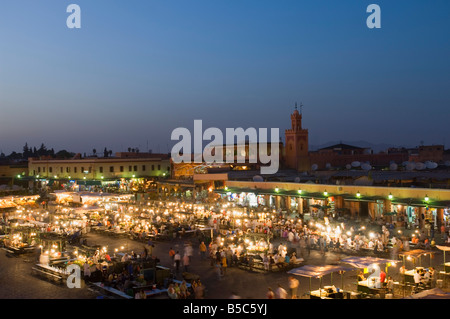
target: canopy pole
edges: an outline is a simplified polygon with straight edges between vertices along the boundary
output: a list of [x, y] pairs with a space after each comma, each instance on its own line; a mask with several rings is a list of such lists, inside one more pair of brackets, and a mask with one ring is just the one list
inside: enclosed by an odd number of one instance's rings
[[320, 278], [319, 290], [320, 298], [322, 297], [322, 290], [321, 292], [322, 288], [322, 275]]
[[311, 285], [312, 277], [308, 277], [310, 278], [309, 285], [310, 294], [310, 298], [311, 300], [311, 295], [312, 289]]

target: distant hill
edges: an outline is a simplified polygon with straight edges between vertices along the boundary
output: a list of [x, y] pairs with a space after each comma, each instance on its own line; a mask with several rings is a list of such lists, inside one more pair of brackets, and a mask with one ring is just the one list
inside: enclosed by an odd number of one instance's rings
[[315, 151], [322, 148], [327, 147], [341, 143], [359, 147], [373, 149], [374, 153], [378, 153], [378, 152], [387, 150], [389, 148], [394, 147], [398, 147], [413, 148], [417, 146], [405, 145], [398, 145], [383, 143], [376, 144], [365, 141], [346, 141], [342, 140], [340, 141], [331, 141], [323, 144], [315, 145], [310, 145], [309, 148], [310, 151]]

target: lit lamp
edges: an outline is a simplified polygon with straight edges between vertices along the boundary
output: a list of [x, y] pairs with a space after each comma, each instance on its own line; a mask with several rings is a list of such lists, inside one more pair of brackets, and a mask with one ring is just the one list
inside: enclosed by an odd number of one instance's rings
[[361, 195], [359, 191], [356, 193], [356, 197], [359, 198], [361, 197]]
[[300, 194], [302, 194], [302, 190], [299, 189], [298, 192], [298, 194], [302, 195]]
[[328, 196], [328, 192], [325, 190], [323, 194], [325, 195], [323, 196]]
[[428, 202], [429, 201], [429, 197], [426, 195], [424, 199], [425, 199], [425, 202]]
[[224, 188], [227, 192], [228, 188], [226, 185]]
[[275, 192], [279, 193], [277, 192], [279, 192], [279, 188], [277, 186], [275, 189]]
[[393, 199], [393, 195], [390, 193], [388, 197], [391, 201]]

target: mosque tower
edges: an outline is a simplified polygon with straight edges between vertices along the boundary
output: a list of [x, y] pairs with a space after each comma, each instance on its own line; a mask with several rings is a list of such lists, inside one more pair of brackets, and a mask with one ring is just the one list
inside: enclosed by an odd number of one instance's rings
[[294, 111], [291, 115], [291, 129], [285, 130], [285, 163], [286, 167], [290, 169], [294, 169], [298, 171], [310, 171], [310, 164], [308, 148], [308, 130], [302, 128], [302, 116], [301, 109], [303, 105], [300, 105], [300, 112], [298, 111], [296, 102]]

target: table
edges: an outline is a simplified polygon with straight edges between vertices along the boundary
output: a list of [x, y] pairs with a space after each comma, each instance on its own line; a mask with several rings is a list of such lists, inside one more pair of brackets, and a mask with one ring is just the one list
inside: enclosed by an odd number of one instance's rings
[[127, 299], [132, 299], [134, 298], [117, 289], [103, 285], [103, 283], [99, 282], [95, 282], [97, 283], [91, 283], [95, 286], [107, 292], [122, 298]]
[[168, 289], [153, 289], [151, 290], [145, 290], [144, 292], [146, 296], [146, 297], [150, 297], [164, 293], [167, 293]]
[[310, 299], [343, 299], [344, 295], [342, 291], [337, 291], [337, 289], [335, 288], [326, 288], [325, 286], [325, 289], [321, 289], [312, 291], [310, 293]]
[[357, 285], [357, 291], [368, 294], [374, 295], [378, 294], [383, 295], [387, 292], [387, 289], [385, 288], [380, 288], [382, 287], [377, 288], [376, 286], [369, 285], [368, 280], [363, 280], [365, 281], [359, 281]]
[[444, 262], [444, 269], [446, 273], [450, 273], [450, 262], [446, 262], [445, 264]]

